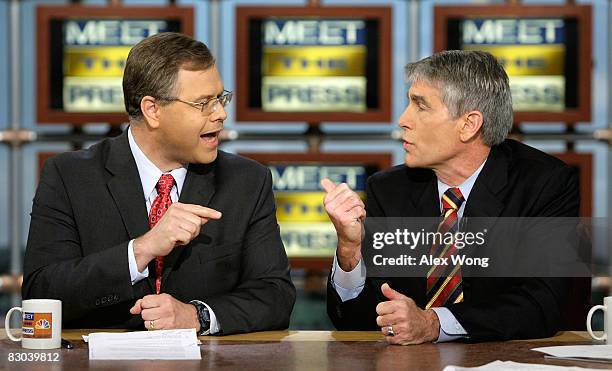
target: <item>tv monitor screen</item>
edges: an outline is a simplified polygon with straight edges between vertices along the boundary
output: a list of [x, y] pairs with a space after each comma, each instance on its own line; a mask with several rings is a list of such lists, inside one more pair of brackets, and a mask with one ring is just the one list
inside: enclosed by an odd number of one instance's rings
[[323, 201], [325, 194], [319, 183], [321, 179], [328, 178], [338, 184], [346, 183], [365, 200], [365, 182], [368, 176], [374, 173], [378, 169], [361, 164], [333, 164], [299, 163], [287, 164], [273, 163], [268, 165], [272, 174], [275, 197], [277, 208], [277, 218], [279, 222], [281, 235], [289, 257], [333, 256], [337, 243], [336, 233], [323, 206]]
[[[238, 120], [258, 121], [261, 116], [267, 121], [275, 121], [291, 119], [295, 121], [336, 121], [339, 116], [341, 121], [374, 113], [381, 114], [389, 103], [382, 92], [389, 90], [388, 73], [388, 60], [380, 58], [384, 53], [388, 53], [382, 40], [388, 36], [386, 20], [379, 14], [353, 14], [349, 10], [336, 8], [334, 13], [325, 8], [315, 10], [307, 8], [297, 14], [277, 8], [270, 14], [260, 14], [249, 8], [239, 8], [238, 13], [246, 23], [243, 27], [238, 22], [238, 33], [246, 35], [244, 39], [239, 37], [237, 59], [239, 82], [237, 90]], [[244, 85], [239, 85], [244, 78]], [[258, 116], [252, 113], [264, 114]]]
[[326, 194], [320, 184], [321, 179], [328, 178], [337, 184], [344, 183], [359, 194], [362, 199], [366, 198], [365, 189], [367, 177], [391, 165], [391, 155], [379, 153], [365, 154], [271, 154], [241, 153], [267, 165], [271, 172], [277, 211], [276, 213], [282, 239], [289, 257], [293, 259], [298, 258], [323, 258], [323, 267], [328, 267], [329, 260], [334, 254], [337, 243], [336, 232], [324, 208], [323, 201]]
[[71, 112], [125, 112], [123, 97], [122, 84], [123, 71], [128, 54], [132, 46], [149, 36], [162, 32], [172, 31], [176, 32], [180, 31], [180, 22], [155, 19], [76, 19], [52, 20], [50, 26], [51, 56], [51, 108]]
[[39, 65], [38, 69], [40, 98], [38, 119], [43, 123], [61, 122], [78, 124], [90, 122], [102, 122], [121, 123], [127, 120], [123, 98], [122, 79], [126, 58], [132, 46], [149, 36], [162, 32], [175, 32], [192, 33], [191, 16], [193, 11], [189, 8], [133, 8], [111, 7], [106, 8], [73, 6], [67, 7], [38, 7]]
[[577, 51], [576, 19], [546, 18], [533, 17], [531, 18], [478, 18], [456, 19], [449, 21], [448, 31], [449, 35], [449, 49], [477, 50], [486, 51], [495, 56], [504, 67], [509, 77], [513, 101], [513, 110], [518, 111], [543, 111], [560, 112], [567, 108], [577, 108], [577, 64], [571, 62]]
[[515, 115], [515, 121], [590, 121], [590, 52], [591, 48], [590, 31], [590, 6], [519, 6], [494, 6], [436, 7], [436, 51], [447, 50], [476, 50], [487, 51], [496, 57], [504, 67], [509, 77]]
[[359, 19], [314, 19], [269, 18], [250, 21], [251, 33], [262, 36], [254, 45], [251, 57], [251, 65], [260, 65], [259, 72], [251, 75], [250, 105], [261, 109], [266, 112], [335, 111], [364, 112], [367, 108], [378, 107], [377, 78], [375, 68], [370, 68], [368, 72], [365, 67], [376, 62], [376, 49], [375, 44], [368, 48], [367, 38], [376, 36], [376, 22]]

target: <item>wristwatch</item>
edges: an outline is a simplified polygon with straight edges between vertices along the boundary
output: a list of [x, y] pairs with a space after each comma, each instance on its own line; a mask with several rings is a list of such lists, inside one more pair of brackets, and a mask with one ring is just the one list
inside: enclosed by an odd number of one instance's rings
[[210, 330], [210, 321], [211, 323], [209, 311], [205, 304], [196, 300], [194, 300], [189, 303], [194, 305], [196, 309], [200, 326], [200, 330], [198, 335], [208, 335]]

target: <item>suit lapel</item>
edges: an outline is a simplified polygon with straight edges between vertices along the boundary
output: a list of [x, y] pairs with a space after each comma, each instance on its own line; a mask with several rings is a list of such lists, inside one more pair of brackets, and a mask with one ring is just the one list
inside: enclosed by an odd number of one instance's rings
[[[185, 181], [179, 198], [179, 202], [189, 204], [195, 204], [208, 207], [215, 192], [215, 161], [211, 164], [189, 165]], [[164, 258], [164, 271], [162, 277], [162, 288], [164, 280], [167, 280], [175, 265], [186, 249], [183, 247], [176, 247]]]
[[[507, 183], [508, 165], [510, 160], [502, 145], [492, 147], [486, 163], [478, 177], [470, 194], [464, 214], [467, 217], [496, 217], [500, 215], [504, 207], [502, 197]], [[440, 217], [440, 204], [437, 186], [437, 179], [431, 170], [418, 169], [412, 171], [409, 177], [409, 188], [410, 196], [407, 201], [412, 204], [404, 210], [416, 210], [415, 216], [428, 217]]]
[[127, 135], [127, 130], [121, 135], [114, 139], [111, 145], [109, 155], [106, 164], [106, 169], [113, 175], [106, 184], [119, 211], [130, 238], [134, 239], [144, 234], [149, 230], [148, 217], [144, 198], [143, 191], [135, 161], [130, 150]]
[[466, 230], [479, 231], [492, 230], [497, 219], [505, 207], [503, 201], [504, 190], [506, 190], [509, 159], [500, 146], [493, 146], [489, 155], [487, 161], [477, 179], [469, 196], [461, 223], [465, 223], [462, 228]]
[[438, 195], [436, 178], [434, 172], [428, 169], [415, 169], [410, 172], [409, 185], [405, 191], [410, 195], [406, 198], [410, 204], [408, 207], [402, 207], [402, 216], [407, 217], [440, 217], [440, 203]]
[[[437, 185], [437, 179], [434, 172], [430, 169], [419, 168], [415, 169], [406, 168], [408, 176], [408, 183], [403, 191], [408, 195], [405, 199], [405, 203], [402, 207], [401, 217], [422, 219], [420, 218], [439, 218], [441, 213]], [[410, 279], [413, 283], [414, 287], [422, 287], [422, 290], [415, 291], [410, 294], [418, 305], [425, 306], [426, 279], [423, 271], [423, 276]], [[416, 225], [428, 229], [433, 229], [435, 232], [436, 223], [428, 224], [419, 221]], [[379, 289], [381, 282], [378, 282]], [[423, 247], [427, 249], [430, 247]]]
[[504, 204], [501, 199], [502, 193], [507, 183], [508, 165], [508, 159], [506, 155], [499, 146], [495, 146], [491, 150], [486, 163], [478, 177], [469, 196], [465, 211], [463, 216], [470, 217], [488, 217], [493, 218], [498, 217], [504, 208]]
[[[138, 238], [150, 230], [149, 226], [148, 215], [142, 185], [136, 164], [130, 149], [126, 130], [125, 132], [114, 140], [106, 164], [106, 169], [113, 175], [107, 183], [107, 186], [121, 215], [124, 224], [128, 232], [130, 239]], [[147, 280], [151, 291], [155, 290], [154, 260], [149, 266], [149, 275]]]
[[417, 214], [426, 217], [439, 217], [441, 212], [440, 209], [440, 203], [438, 193], [437, 183], [435, 178], [429, 181], [423, 185], [423, 191], [421, 195], [420, 194], [421, 202], [419, 203], [420, 209]]

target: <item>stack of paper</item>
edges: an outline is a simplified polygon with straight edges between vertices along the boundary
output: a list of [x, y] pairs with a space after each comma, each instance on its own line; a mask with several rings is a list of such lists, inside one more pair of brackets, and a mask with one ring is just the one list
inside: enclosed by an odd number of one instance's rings
[[591, 369], [576, 367], [568, 367], [538, 364], [520, 363], [509, 361], [499, 361], [499, 360], [477, 367], [472, 367], [448, 366], [444, 368], [444, 371], [466, 371], [470, 370], [479, 371], [596, 371], [595, 369]]
[[90, 333], [87, 340], [89, 347], [89, 360], [133, 360], [150, 359], [173, 360], [201, 360], [201, 354], [195, 329], [182, 329], [178, 330], [167, 330], [114, 333]]
[[544, 353], [548, 355], [547, 358], [556, 359], [572, 360], [592, 362], [612, 363], [612, 345], [573, 345], [569, 346], [558, 346], [534, 348], [532, 350]]

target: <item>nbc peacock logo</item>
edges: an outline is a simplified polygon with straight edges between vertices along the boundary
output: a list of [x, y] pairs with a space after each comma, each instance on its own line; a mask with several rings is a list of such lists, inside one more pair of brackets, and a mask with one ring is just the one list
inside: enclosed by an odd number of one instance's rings
[[37, 329], [49, 329], [50, 327], [50, 322], [46, 319], [42, 318], [44, 319], [40, 319], [36, 322], [35, 327]]

